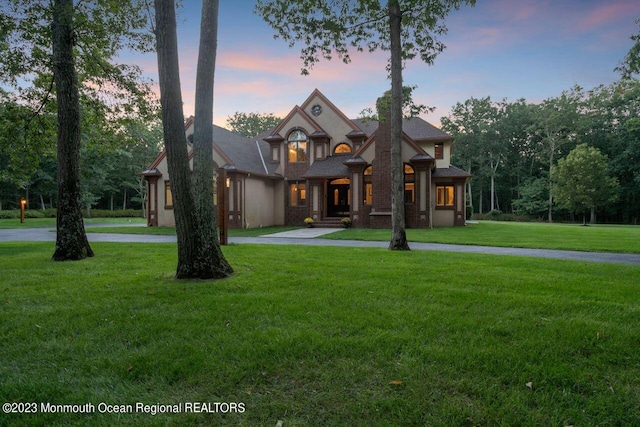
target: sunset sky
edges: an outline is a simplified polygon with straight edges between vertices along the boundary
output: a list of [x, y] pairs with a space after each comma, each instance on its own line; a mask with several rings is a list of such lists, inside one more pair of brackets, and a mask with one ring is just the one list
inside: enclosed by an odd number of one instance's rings
[[[434, 66], [428, 66], [417, 59], [409, 63], [404, 72], [404, 83], [418, 86], [414, 94], [417, 102], [435, 107], [435, 112], [422, 117], [438, 126], [441, 116], [447, 116], [452, 106], [469, 98], [489, 96], [494, 100], [523, 98], [532, 103], [556, 96], [576, 84], [588, 89], [617, 80], [619, 76], [613, 70], [632, 45], [630, 36], [638, 32], [638, 26], [634, 21], [640, 17], [640, 2], [635, 0], [479, 0], [474, 8], [466, 7], [449, 15], [446, 21], [449, 32], [442, 39], [448, 48], [436, 58]], [[296, 105], [300, 105], [316, 87], [350, 118], [356, 118], [364, 108], [373, 107], [377, 97], [391, 87], [385, 69], [387, 57], [385, 52], [352, 54], [353, 63], [346, 65], [336, 58], [316, 65], [309, 76], [300, 75], [299, 47], [290, 49], [285, 41], [273, 39], [273, 30], [253, 13], [253, 0], [222, 1], [220, 3], [218, 52], [215, 82], [214, 123], [224, 127], [227, 117], [236, 111], [268, 113], [284, 116]], [[199, 33], [200, 1], [185, 0], [178, 17], [181, 75], [185, 117], [193, 114], [195, 79]], [[156, 55], [146, 55], [133, 60], [145, 69], [145, 76], [157, 80]]]

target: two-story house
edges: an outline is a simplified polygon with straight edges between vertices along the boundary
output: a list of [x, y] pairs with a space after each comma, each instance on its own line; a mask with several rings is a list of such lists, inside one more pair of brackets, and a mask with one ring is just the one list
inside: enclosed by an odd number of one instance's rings
[[[276, 128], [254, 139], [247, 139], [216, 126], [213, 133], [214, 160], [226, 174], [225, 197], [228, 210], [225, 214], [230, 228], [245, 228], [274, 225], [302, 225], [305, 218], [310, 216], [317, 224], [336, 225], [345, 217], [349, 217], [353, 227], [391, 228], [390, 123], [348, 118], [319, 91], [315, 90], [300, 106], [295, 106]], [[404, 165], [406, 227], [421, 228], [464, 225], [466, 204], [464, 187], [471, 175], [450, 164], [454, 138], [420, 118], [412, 118], [403, 121], [402, 154]], [[148, 225], [173, 225], [172, 196], [164, 151], [143, 174], [148, 182]], [[188, 139], [193, 132], [193, 119], [188, 119], [185, 125]]]

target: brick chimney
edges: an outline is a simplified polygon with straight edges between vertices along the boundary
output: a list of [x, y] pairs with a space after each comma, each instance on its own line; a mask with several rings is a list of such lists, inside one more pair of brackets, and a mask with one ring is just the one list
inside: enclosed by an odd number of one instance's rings
[[372, 183], [373, 191], [371, 221], [372, 228], [389, 228], [391, 225], [391, 173], [390, 169], [391, 155], [391, 127], [390, 98], [385, 96], [377, 100], [377, 104], [379, 124], [375, 134], [375, 158], [372, 163]]

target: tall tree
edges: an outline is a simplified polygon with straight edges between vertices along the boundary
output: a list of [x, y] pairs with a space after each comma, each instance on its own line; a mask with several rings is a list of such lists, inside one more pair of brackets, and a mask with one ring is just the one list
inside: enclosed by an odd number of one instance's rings
[[549, 197], [548, 204], [548, 222], [553, 222], [553, 188], [554, 182], [551, 176], [557, 158], [561, 158], [576, 142], [579, 128], [580, 112], [583, 97], [582, 88], [574, 86], [570, 91], [563, 91], [559, 97], [546, 99], [538, 106], [536, 123], [537, 127], [536, 132], [540, 133], [542, 143], [541, 147], [542, 151], [546, 151], [548, 170]]
[[591, 90], [586, 101], [587, 109], [586, 113], [588, 128], [583, 140], [595, 147], [599, 148], [609, 159], [609, 172], [618, 179], [621, 187], [620, 196], [615, 213], [618, 217], [618, 221], [636, 223], [640, 213], [640, 153], [640, 81], [634, 78], [620, 80], [607, 86], [603, 85]]
[[391, 81], [391, 163], [392, 185], [392, 233], [389, 250], [408, 250], [404, 221], [403, 168], [401, 157], [402, 111], [402, 62], [419, 56], [426, 64], [432, 64], [437, 56], [446, 46], [436, 38], [448, 30], [442, 21], [452, 9], [457, 9], [463, 4], [475, 5], [475, 0], [437, 0], [426, 2], [419, 0], [390, 0], [385, 3], [379, 0], [258, 0], [256, 11], [277, 32], [277, 36], [288, 42], [290, 47], [301, 41], [305, 46], [300, 50], [304, 66], [303, 75], [322, 57], [329, 60], [335, 52], [345, 63], [350, 63], [349, 46], [361, 52], [366, 48], [371, 52], [380, 49], [390, 52], [389, 68]]
[[[174, 0], [155, 0], [155, 29], [156, 33], [163, 127], [168, 166], [174, 200], [174, 210], [178, 243], [178, 255], [177, 278], [200, 278], [205, 279], [226, 277], [233, 271], [222, 255], [215, 233], [215, 217], [213, 213], [213, 169], [212, 144], [213, 72], [215, 68], [215, 56], [217, 32], [217, 0], [207, 0], [203, 2], [202, 28], [201, 35], [204, 42], [200, 48], [197, 80], [196, 105], [196, 119], [198, 123], [194, 136], [194, 145], [199, 145], [194, 156], [194, 181], [197, 186], [195, 193], [205, 193], [196, 199], [191, 180], [186, 137], [184, 130], [180, 80], [175, 8]], [[213, 58], [205, 57], [213, 54]]]
[[145, 30], [146, 23], [143, 0], [124, 2], [116, 0], [97, 0], [93, 2], [75, 2], [71, 0], [56, 0], [48, 2], [36, 2], [28, 0], [6, 0], [0, 4], [0, 44], [3, 53], [0, 57], [0, 82], [14, 89], [16, 99], [29, 105], [36, 115], [45, 110], [54, 98], [58, 104], [58, 212], [56, 249], [53, 256], [54, 260], [72, 260], [92, 256], [92, 251], [88, 244], [79, 208], [79, 160], [81, 121], [80, 104], [83, 100], [100, 106], [112, 116], [131, 114], [145, 115], [148, 111], [149, 85], [140, 84], [140, 68], [114, 64], [112, 60], [124, 47], [133, 50], [147, 50], [151, 39]]
[[73, 49], [74, 45], [73, 0], [56, 0], [53, 9], [53, 22], [51, 31], [53, 42], [53, 73], [56, 86], [58, 126], [58, 177], [57, 232], [56, 245], [53, 259], [57, 261], [83, 259], [94, 255], [87, 238], [82, 218], [80, 178], [80, 108], [78, 86]]
[[616, 178], [609, 177], [607, 173], [607, 157], [600, 152], [596, 147], [591, 147], [586, 144], [580, 144], [568, 154], [566, 158], [559, 160], [553, 171], [553, 178], [555, 185], [553, 189], [556, 201], [559, 205], [573, 212], [584, 214], [584, 221], [586, 225], [586, 214], [591, 212], [591, 223], [595, 221], [595, 209], [605, 206], [618, 198], [618, 192], [619, 184]]
[[226, 260], [221, 250], [218, 238], [216, 214], [213, 201], [213, 169], [218, 167], [213, 160], [213, 148], [212, 143], [213, 123], [214, 82], [217, 45], [219, 0], [203, 0], [196, 82], [195, 110], [193, 142], [194, 157], [193, 162], [193, 184], [195, 188], [195, 204], [199, 229], [201, 234], [200, 261], [192, 273], [191, 277], [202, 278], [220, 278], [227, 277], [233, 270]]
[[[496, 173], [502, 162], [502, 158], [506, 148], [499, 138], [497, 128], [500, 118], [498, 107], [491, 101], [490, 97], [480, 98], [480, 99], [472, 97], [463, 103], [458, 103], [453, 107], [449, 116], [442, 119], [442, 128], [453, 135], [463, 148], [458, 155], [457, 151], [454, 160], [467, 165], [467, 170], [470, 174], [474, 163], [478, 169], [476, 173], [479, 181], [482, 185], [482, 178], [489, 178], [490, 186], [490, 210], [496, 209], [495, 186]], [[482, 213], [482, 201], [480, 197], [479, 204], [479, 212]]]
[[260, 134], [277, 126], [283, 118], [277, 117], [272, 113], [264, 114], [254, 112], [246, 113], [237, 111], [232, 115], [227, 117], [226, 123], [228, 128], [233, 132], [244, 136], [248, 138], [252, 138]]

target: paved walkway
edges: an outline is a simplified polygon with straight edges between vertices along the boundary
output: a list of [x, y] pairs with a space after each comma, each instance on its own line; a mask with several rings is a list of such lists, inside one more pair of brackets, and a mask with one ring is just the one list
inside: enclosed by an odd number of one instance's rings
[[[533, 257], [619, 264], [640, 265], [640, 254], [633, 254], [534, 249], [477, 246], [411, 242], [410, 246], [412, 250], [440, 251]], [[364, 247], [387, 248], [388, 242], [361, 241], [351, 240], [334, 240], [317, 238], [322, 235], [341, 231], [342, 229], [307, 228], [257, 237], [229, 237], [229, 243], [244, 244], [269, 244], [348, 247]], [[176, 243], [176, 236], [137, 235], [133, 234], [114, 234], [92, 233], [87, 234], [90, 242], [153, 243]], [[12, 229], [0, 230], [0, 241], [55, 241], [55, 230], [46, 228]], [[93, 226], [87, 226], [88, 230]]]

